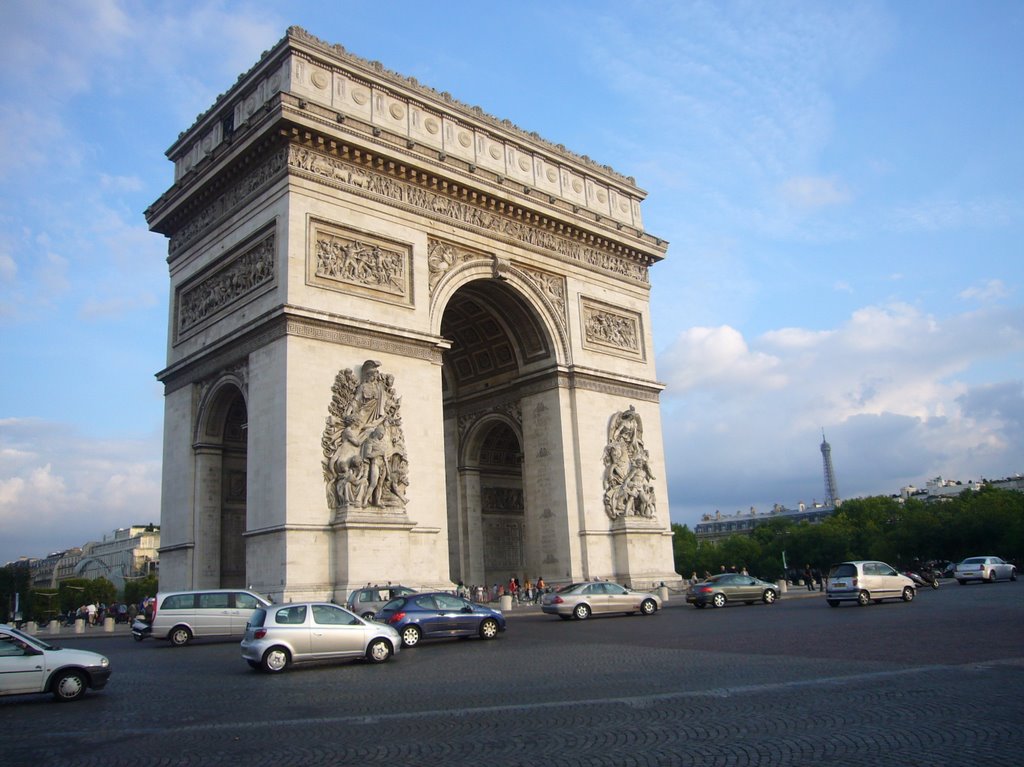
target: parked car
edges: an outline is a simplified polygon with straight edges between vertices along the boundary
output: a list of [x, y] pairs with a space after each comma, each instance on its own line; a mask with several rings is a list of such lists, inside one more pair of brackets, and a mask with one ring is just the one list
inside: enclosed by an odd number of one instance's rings
[[0, 695], [11, 695], [50, 692], [59, 702], [73, 701], [82, 698], [88, 688], [100, 691], [107, 683], [111, 673], [109, 660], [103, 655], [90, 651], [57, 647], [3, 623], [0, 627]]
[[281, 672], [291, 664], [363, 658], [374, 664], [385, 662], [398, 652], [401, 644], [399, 634], [391, 627], [365, 620], [345, 608], [330, 603], [306, 602], [284, 604], [258, 608], [252, 614], [241, 643], [242, 656], [251, 667], [273, 673]]
[[977, 556], [965, 559], [956, 566], [954, 576], [961, 585], [970, 580], [977, 580], [985, 582], [993, 582], [1004, 579], [1015, 581], [1017, 577], [1016, 567], [996, 556]]
[[[254, 610], [272, 604], [269, 600], [254, 592], [237, 589], [216, 589], [176, 592], [158, 593], [150, 632], [153, 637], [168, 640], [175, 646], [183, 646], [196, 638], [240, 638], [245, 632], [247, 623]], [[140, 641], [147, 635], [142, 627], [133, 626], [133, 636]]]
[[831, 607], [838, 607], [842, 601], [856, 601], [859, 605], [864, 606], [872, 602], [878, 603], [885, 599], [901, 599], [906, 602], [912, 601], [916, 595], [916, 585], [913, 580], [901, 574], [888, 564], [877, 561], [850, 561], [833, 565], [829, 574], [826, 591], [827, 604]]
[[630, 590], [614, 582], [603, 581], [571, 583], [543, 595], [541, 602], [542, 613], [557, 615], [564, 620], [575, 619], [584, 620], [595, 614], [619, 613], [651, 615], [661, 609], [662, 603], [660, 597], [652, 593]]
[[385, 586], [369, 586], [352, 591], [348, 598], [346, 605], [347, 609], [369, 620], [388, 602], [398, 597], [416, 593], [415, 589], [399, 585], [389, 585]]
[[401, 596], [390, 601], [374, 615], [374, 620], [388, 625], [397, 630], [405, 647], [413, 647], [425, 639], [477, 636], [483, 639], [495, 639], [500, 632], [506, 631], [506, 620], [502, 612], [446, 592], [429, 592]]
[[691, 585], [686, 593], [686, 602], [697, 608], [703, 608], [710, 604], [717, 608], [723, 607], [730, 602], [742, 602], [750, 606], [758, 601], [771, 605], [780, 597], [778, 586], [751, 576], [738, 573], [722, 573], [710, 577], [701, 582]]

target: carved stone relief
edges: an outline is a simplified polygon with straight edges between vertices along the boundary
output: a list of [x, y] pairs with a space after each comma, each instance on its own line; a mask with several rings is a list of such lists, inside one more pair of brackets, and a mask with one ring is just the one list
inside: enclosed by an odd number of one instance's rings
[[476, 259], [489, 258], [486, 254], [468, 249], [452, 243], [428, 237], [428, 252], [429, 290], [432, 295], [437, 284], [450, 270], [463, 263]]
[[637, 314], [611, 308], [583, 298], [581, 306], [581, 317], [585, 345], [598, 351], [617, 353], [639, 358], [644, 357], [640, 319]]
[[613, 414], [609, 422], [608, 441], [604, 451], [604, 504], [606, 512], [611, 520], [626, 516], [654, 517], [656, 512], [653, 482], [654, 478], [649, 466], [649, 454], [643, 443], [643, 425], [632, 404], [628, 410]]
[[565, 278], [523, 266], [519, 266], [520, 270], [535, 284], [556, 310], [556, 317], [564, 328], [566, 321], [566, 287]]
[[322, 440], [324, 458], [322, 463], [329, 508], [338, 511], [353, 509], [404, 510], [408, 483], [408, 462], [400, 412], [401, 398], [394, 392], [394, 375], [380, 373], [380, 362], [368, 360], [362, 365], [359, 376], [350, 369], [339, 370], [332, 388], [333, 394]]
[[206, 320], [273, 281], [275, 273], [276, 243], [275, 232], [270, 233], [235, 256], [227, 256], [225, 265], [196, 284], [180, 288], [177, 295], [177, 333], [179, 338]]
[[411, 302], [410, 267], [410, 247], [375, 237], [345, 230], [314, 220], [310, 226], [309, 249], [309, 281], [317, 286], [369, 294], [374, 297], [392, 300], [397, 299], [407, 304]]
[[308, 172], [331, 182], [406, 205], [423, 212], [457, 223], [482, 229], [493, 235], [499, 236], [623, 277], [644, 283], [648, 283], [648, 270], [646, 266], [581, 243], [473, 204], [386, 176], [300, 146], [290, 145], [288, 161], [291, 168]]
[[522, 513], [525, 507], [523, 490], [519, 488], [493, 487], [483, 487], [481, 491], [481, 509], [483, 513]]

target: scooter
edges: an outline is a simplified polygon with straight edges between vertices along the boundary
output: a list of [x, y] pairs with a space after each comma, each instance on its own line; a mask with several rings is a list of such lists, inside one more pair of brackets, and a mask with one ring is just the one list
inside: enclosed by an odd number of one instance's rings
[[134, 640], [140, 642], [147, 637], [152, 635], [152, 625], [140, 616], [133, 621], [131, 628], [131, 633]]
[[929, 568], [923, 568], [920, 573], [912, 571], [906, 571], [904, 574], [912, 580], [920, 587], [924, 587], [929, 586], [934, 589], [939, 589], [939, 581], [937, 573], [933, 570]]

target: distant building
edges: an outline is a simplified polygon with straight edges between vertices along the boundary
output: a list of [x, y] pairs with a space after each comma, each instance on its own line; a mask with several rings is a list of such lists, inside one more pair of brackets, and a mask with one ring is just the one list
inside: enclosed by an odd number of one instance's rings
[[123, 589], [126, 581], [158, 572], [158, 550], [160, 543], [160, 527], [154, 525], [138, 526], [114, 530], [100, 541], [89, 542], [81, 546], [49, 554], [46, 558], [29, 559], [32, 588], [55, 588], [62, 581], [75, 578], [93, 579], [103, 577], [111, 581], [119, 590]]
[[971, 481], [964, 483], [957, 480], [947, 480], [939, 476], [926, 481], [926, 487], [922, 489], [909, 485], [900, 489], [900, 498], [905, 501], [912, 498], [916, 500], [931, 501], [956, 497], [966, 490], [978, 491], [983, 487], [983, 483]]
[[737, 534], [750, 535], [756, 527], [775, 519], [787, 519], [797, 522], [817, 523], [835, 512], [835, 507], [816, 503], [809, 506], [801, 502], [795, 510], [776, 504], [770, 512], [760, 513], [752, 506], [748, 512], [738, 511], [730, 515], [716, 511], [714, 515], [704, 514], [700, 522], [695, 526], [694, 533], [700, 542], [716, 542]]

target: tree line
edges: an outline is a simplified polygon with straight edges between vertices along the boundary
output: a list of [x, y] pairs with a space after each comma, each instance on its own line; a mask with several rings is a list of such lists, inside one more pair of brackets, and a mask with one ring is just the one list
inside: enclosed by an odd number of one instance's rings
[[1024, 493], [985, 486], [977, 491], [967, 490], [956, 497], [928, 502], [912, 498], [905, 501], [884, 495], [845, 501], [832, 515], [815, 524], [784, 518], [771, 519], [755, 528], [750, 535], [737, 534], [715, 543], [698, 541], [696, 535], [685, 525], [672, 524], [675, 570], [687, 579], [692, 574], [718, 573], [721, 568], [747, 568], [750, 574], [770, 581], [783, 578], [784, 565], [801, 571], [807, 564], [824, 572], [835, 562], [860, 559], [880, 560], [901, 569], [919, 562], [958, 562], [969, 556], [994, 555], [1019, 564], [1024, 560]]
[[127, 604], [138, 603], [143, 598], [157, 594], [157, 577], [153, 575], [126, 581], [123, 592], [119, 593], [114, 583], [103, 577], [92, 579], [77, 578], [62, 580], [55, 587], [32, 588], [30, 584], [30, 571], [28, 565], [16, 563], [0, 568], [0, 623], [12, 623], [17, 617], [15, 611], [16, 604], [22, 620], [31, 620], [44, 624], [60, 615], [66, 615], [84, 605], [92, 603], [109, 605], [119, 599]]

